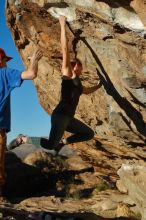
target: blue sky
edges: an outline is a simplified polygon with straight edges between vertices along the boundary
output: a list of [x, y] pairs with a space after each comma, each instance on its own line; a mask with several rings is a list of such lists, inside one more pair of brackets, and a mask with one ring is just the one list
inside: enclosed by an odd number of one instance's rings
[[[13, 91], [11, 95], [11, 132], [8, 133], [8, 143], [20, 133], [26, 134], [30, 136], [47, 136], [49, 135], [50, 127], [50, 117], [43, 109], [39, 104], [36, 91], [32, 81], [24, 81], [21, 87], [14, 90]], [[5, 9], [5, 0], [0, 0], [0, 48], [3, 48], [8, 56], [12, 56], [14, 59], [8, 62], [8, 67], [17, 69], [22, 70], [25, 68], [13, 41], [11, 34], [6, 24], [4, 7]]]

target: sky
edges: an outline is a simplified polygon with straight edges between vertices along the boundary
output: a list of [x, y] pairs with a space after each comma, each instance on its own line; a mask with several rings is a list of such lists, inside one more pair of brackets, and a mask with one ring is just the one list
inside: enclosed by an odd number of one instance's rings
[[[50, 127], [50, 117], [43, 109], [40, 105], [38, 100], [36, 91], [32, 81], [27, 81], [25, 80], [20, 88], [17, 88], [12, 91], [11, 96], [11, 130], [8, 134], [7, 136], [8, 140], [7, 141], [8, 143], [19, 134], [25, 134], [31, 136], [47, 136], [49, 135]], [[15, 45], [10, 32], [7, 26], [5, 16], [5, 0], [0, 0], [0, 48], [4, 49], [7, 55], [13, 57], [13, 59], [7, 63], [7, 66], [11, 68], [19, 69], [20, 70], [24, 70], [25, 68], [22, 61], [17, 49]]]

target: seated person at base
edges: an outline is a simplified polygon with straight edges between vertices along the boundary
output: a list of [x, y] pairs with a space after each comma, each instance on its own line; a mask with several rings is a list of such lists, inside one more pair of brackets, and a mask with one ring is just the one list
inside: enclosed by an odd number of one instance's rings
[[43, 147], [47, 146], [48, 142], [48, 138], [42, 137], [33, 137], [22, 134], [20, 134], [8, 144], [7, 149], [10, 150], [11, 150], [21, 145], [22, 144], [30, 144], [34, 145], [39, 148], [42, 147]]

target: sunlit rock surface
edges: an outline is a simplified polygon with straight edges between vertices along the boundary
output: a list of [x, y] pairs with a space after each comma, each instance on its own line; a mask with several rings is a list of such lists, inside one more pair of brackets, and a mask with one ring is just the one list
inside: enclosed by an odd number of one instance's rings
[[[63, 1], [59, 0], [7, 0], [6, 7], [7, 22], [12, 34], [15, 43], [18, 49], [26, 67], [30, 64], [28, 58], [33, 52], [38, 47], [42, 49], [44, 55], [39, 64], [39, 71], [38, 76], [34, 83], [37, 90], [39, 101], [45, 111], [51, 114], [59, 99], [62, 57], [60, 42], [60, 26], [58, 20], [59, 15], [66, 14], [68, 22], [67, 33], [69, 41], [70, 53], [71, 58], [77, 57], [82, 61], [84, 70], [82, 77], [83, 84], [87, 86], [96, 85], [97, 78], [101, 79], [103, 86], [97, 91], [90, 95], [82, 95], [76, 114], [76, 117], [82, 120], [94, 129], [95, 133], [95, 139], [86, 143], [81, 143], [71, 146], [87, 164], [93, 168], [93, 174], [97, 177], [95, 186], [93, 195], [98, 197], [95, 202], [94, 198], [87, 202], [89, 210], [99, 216], [112, 218], [122, 216], [131, 217], [135, 213], [139, 213], [139, 209], [132, 208], [137, 206], [136, 202], [127, 195], [125, 200], [126, 189], [121, 182], [117, 183], [117, 187], [122, 187], [122, 194], [116, 187], [116, 182], [119, 178], [117, 172], [123, 163], [133, 161], [142, 161], [145, 168], [146, 148], [146, 52], [146, 2], [143, 0], [117, 0], [113, 1], [107, 0], [102, 1], [88, 0], [80, 0], [76, 1], [68, 0]], [[108, 194], [104, 185], [99, 189], [101, 179], [105, 181], [108, 186]], [[91, 186], [87, 180], [87, 173], [82, 176], [86, 184]], [[39, 204], [37, 208], [45, 206]], [[113, 198], [114, 191], [117, 195]], [[85, 205], [83, 209], [87, 211]], [[74, 191], [76, 188], [70, 189]]]
[[[118, 174], [120, 177], [120, 178], [127, 190], [127, 191], [134, 202], [137, 206], [142, 217], [142, 219], [146, 219], [146, 191], [145, 187], [146, 181], [146, 167], [141, 164], [135, 163], [131, 164], [122, 164], [122, 167], [118, 170]], [[119, 186], [119, 190], [121, 189]]]

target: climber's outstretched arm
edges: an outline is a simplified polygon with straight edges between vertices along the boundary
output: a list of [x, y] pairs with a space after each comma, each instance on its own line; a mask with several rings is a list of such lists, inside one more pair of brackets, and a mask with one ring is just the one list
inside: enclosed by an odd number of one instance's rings
[[[102, 85], [101, 81], [98, 81], [100, 82], [96, 85], [92, 87], [90, 87], [88, 88], [83, 86], [83, 94], [89, 94], [94, 92], [99, 89]], [[99, 79], [98, 78], [98, 80], [99, 80]]]
[[31, 60], [30, 65], [28, 69], [22, 72], [21, 77], [23, 80], [32, 80], [36, 78], [37, 77], [38, 67], [38, 63], [41, 58], [42, 58], [43, 54], [41, 50], [39, 49], [37, 49], [33, 54], [31, 58]]
[[61, 28], [61, 45], [63, 57], [62, 70], [62, 74], [65, 76], [70, 77], [68, 78], [72, 77], [72, 71], [70, 61], [70, 57], [68, 47], [68, 40], [66, 34], [66, 17], [64, 16], [60, 16], [59, 19], [60, 24]]

